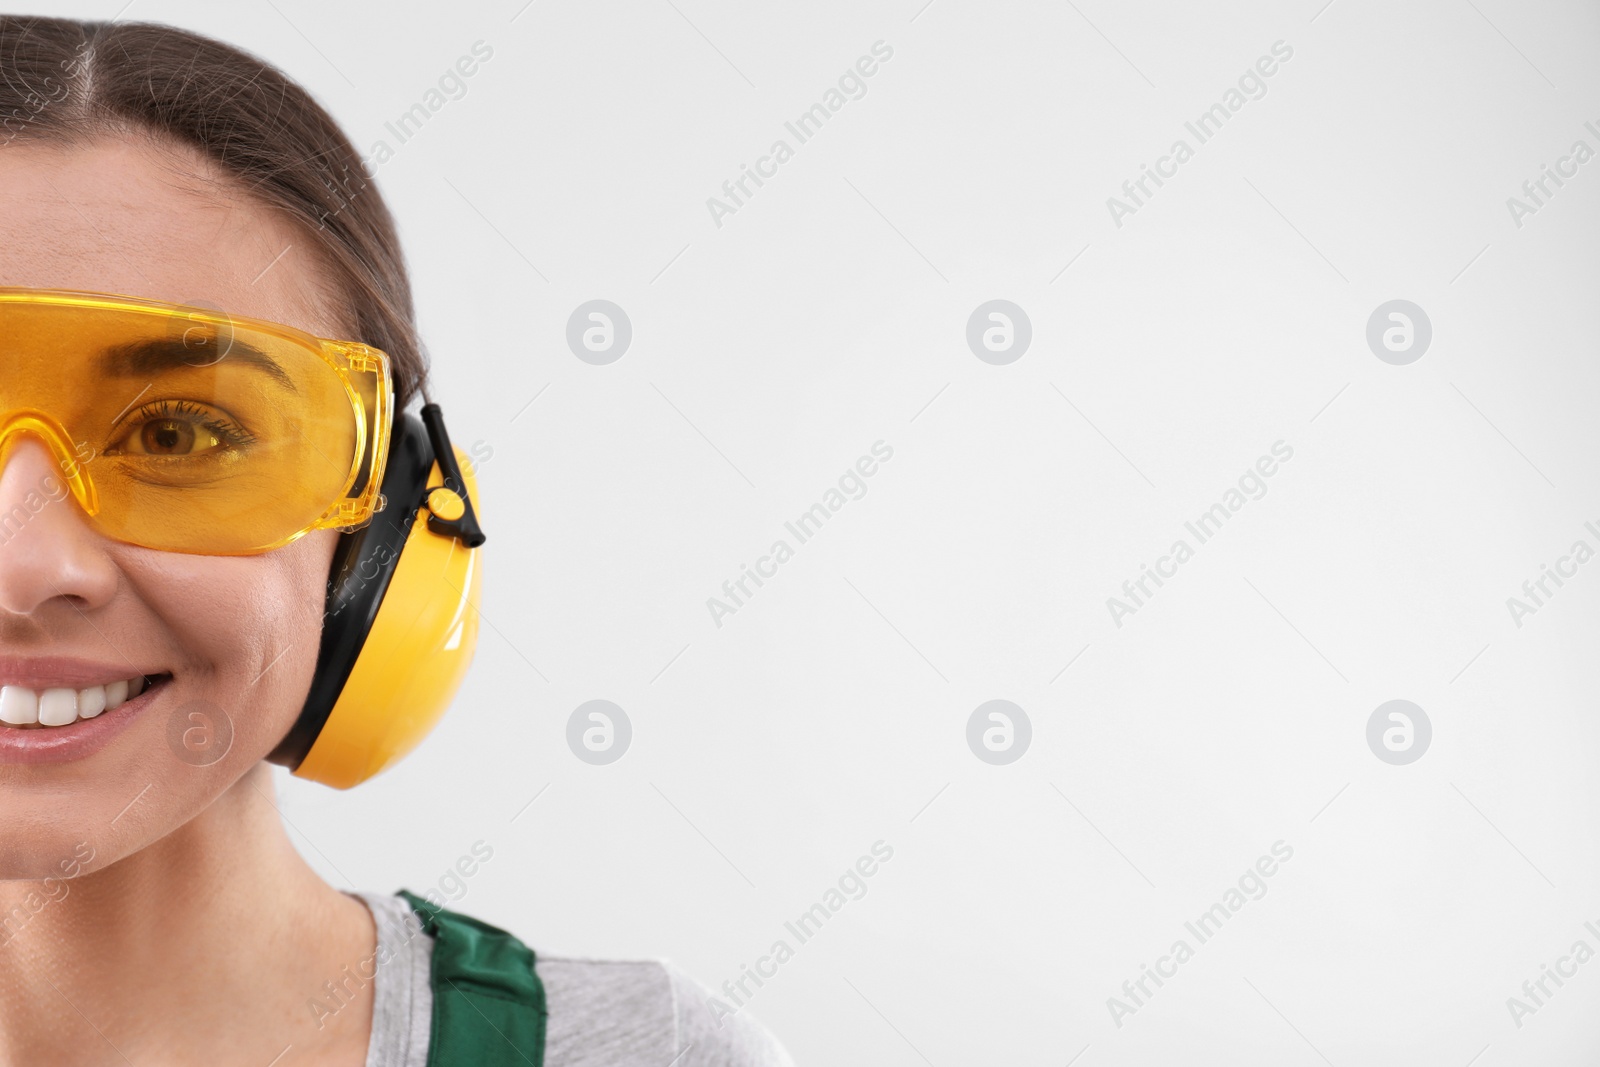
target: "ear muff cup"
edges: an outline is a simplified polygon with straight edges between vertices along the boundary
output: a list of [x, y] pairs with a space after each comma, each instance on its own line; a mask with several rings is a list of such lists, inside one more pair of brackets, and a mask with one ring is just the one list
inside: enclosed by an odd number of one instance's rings
[[[457, 691], [476, 647], [482, 551], [432, 527], [426, 505], [429, 489], [447, 484], [426, 425], [414, 415], [397, 411], [381, 491], [387, 504], [366, 527], [341, 535], [331, 564], [318, 664], [306, 702], [294, 726], [268, 759], [291, 768], [294, 774], [343, 790], [374, 776], [410, 752], [437, 723]], [[451, 448], [474, 515], [477, 503], [475, 476], [459, 450]]]

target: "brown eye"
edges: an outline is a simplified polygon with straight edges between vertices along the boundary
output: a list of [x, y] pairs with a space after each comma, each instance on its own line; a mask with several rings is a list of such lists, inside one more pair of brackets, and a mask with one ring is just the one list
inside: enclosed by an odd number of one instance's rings
[[254, 436], [231, 420], [227, 413], [185, 400], [161, 400], [146, 406], [124, 422], [122, 432], [105, 448], [105, 454], [170, 459], [203, 459], [241, 451], [256, 442]]
[[140, 430], [140, 439], [143, 452], [154, 455], [186, 455], [194, 450], [196, 437], [194, 425], [186, 420], [166, 418], [149, 421]]

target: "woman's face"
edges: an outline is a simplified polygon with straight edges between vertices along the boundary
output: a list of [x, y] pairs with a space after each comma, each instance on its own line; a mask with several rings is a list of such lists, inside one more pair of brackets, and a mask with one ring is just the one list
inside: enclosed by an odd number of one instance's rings
[[[61, 472], [41, 442], [25, 437], [0, 469], [0, 683], [22, 680], [82, 689], [91, 674], [109, 680], [168, 672], [170, 679], [91, 723], [108, 736], [98, 747], [70, 758], [40, 761], [0, 744], [0, 880], [59, 877], [87, 845], [97, 869], [128, 855], [188, 822], [261, 760], [286, 733], [305, 698], [317, 657], [326, 578], [338, 533], [322, 529], [265, 555], [226, 557], [161, 552], [111, 541], [90, 528], [72, 497], [57, 492], [40, 507], [39, 487], [58, 485]], [[0, 150], [0, 285], [122, 294], [222, 309], [228, 313], [288, 324], [324, 337], [345, 333], [305, 235], [220, 177], [195, 154], [135, 139], [109, 139], [75, 147], [14, 142]]]

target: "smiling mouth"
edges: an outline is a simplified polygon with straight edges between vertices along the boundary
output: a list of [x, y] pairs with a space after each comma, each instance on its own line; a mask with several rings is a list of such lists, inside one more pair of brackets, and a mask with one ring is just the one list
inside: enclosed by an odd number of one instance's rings
[[62, 727], [112, 711], [149, 690], [157, 689], [171, 679], [170, 671], [156, 674], [140, 675], [106, 684], [78, 688], [58, 687], [38, 689], [15, 685], [0, 686], [0, 729], [49, 729]]

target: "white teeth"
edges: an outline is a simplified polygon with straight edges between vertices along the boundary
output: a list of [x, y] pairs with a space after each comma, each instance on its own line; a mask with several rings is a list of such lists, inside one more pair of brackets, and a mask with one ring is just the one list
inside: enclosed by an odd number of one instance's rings
[[44, 726], [57, 726], [68, 725], [77, 718], [77, 695], [75, 690], [68, 688], [51, 688], [43, 691], [38, 698], [38, 722]]
[[144, 675], [131, 679], [78, 689], [63, 687], [52, 687], [37, 691], [28, 687], [13, 685], [0, 686], [0, 723], [12, 726], [56, 727], [69, 725], [81, 719], [89, 719], [117, 708], [146, 689]]
[[24, 725], [38, 722], [38, 698], [34, 690], [23, 687], [8, 685], [0, 688], [0, 721], [12, 725]]
[[77, 713], [80, 718], [94, 718], [107, 708], [107, 686], [91, 686], [77, 692]]

